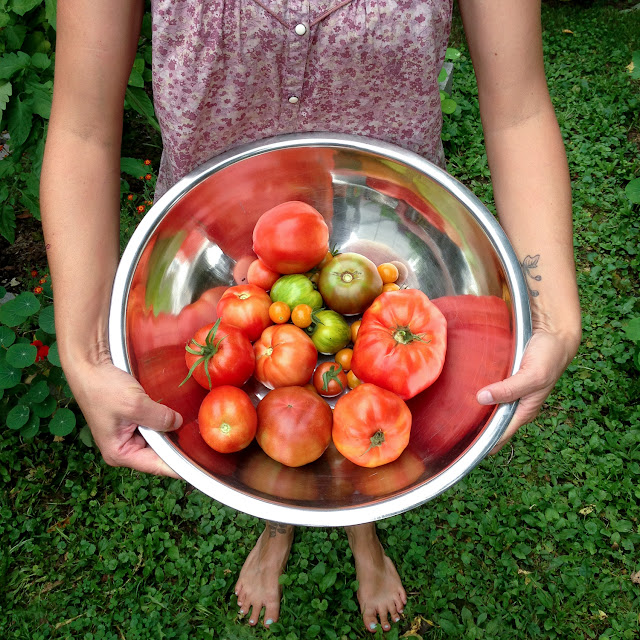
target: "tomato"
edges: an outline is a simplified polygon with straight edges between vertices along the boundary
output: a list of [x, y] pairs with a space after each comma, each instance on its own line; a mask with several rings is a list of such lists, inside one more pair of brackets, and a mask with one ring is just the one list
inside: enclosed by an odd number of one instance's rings
[[288, 305], [284, 302], [273, 302], [269, 308], [269, 316], [272, 321], [277, 324], [282, 324], [288, 322], [291, 315], [291, 311]]
[[383, 263], [377, 266], [378, 273], [379, 273], [384, 284], [392, 283], [396, 282], [399, 276], [399, 272], [398, 268], [395, 264], [391, 263]]
[[372, 384], [364, 383], [339, 398], [334, 408], [332, 437], [336, 447], [347, 459], [360, 466], [367, 467], [376, 467], [393, 461], [398, 458], [409, 442], [412, 419], [411, 413], [406, 403], [395, 394]]
[[261, 448], [273, 459], [291, 467], [298, 467], [310, 463], [321, 456], [331, 441], [332, 417], [331, 407], [317, 394], [298, 386], [276, 388], [268, 394], [258, 403], [258, 425], [256, 439]]
[[242, 386], [254, 372], [255, 366], [255, 357], [251, 343], [241, 330], [218, 319], [215, 324], [209, 324], [199, 329], [186, 347], [185, 361], [189, 370], [189, 374], [182, 384], [192, 376], [202, 386], [207, 389], [223, 385]]
[[311, 325], [312, 321], [312, 317], [313, 309], [309, 305], [305, 304], [299, 304], [294, 307], [291, 313], [291, 319], [293, 324], [303, 329]]
[[444, 316], [425, 294], [416, 289], [402, 289], [381, 294], [364, 314], [354, 347], [351, 370], [364, 382], [370, 382], [395, 393], [403, 399], [412, 398], [430, 385], [438, 378], [444, 364], [447, 345], [447, 324]]
[[350, 326], [340, 314], [332, 310], [322, 310], [315, 313], [313, 328], [311, 332], [311, 338], [318, 352], [325, 354], [332, 354], [336, 353], [350, 342], [351, 333]]
[[348, 385], [350, 389], [354, 389], [358, 386], [362, 384], [362, 381], [356, 376], [352, 370], [350, 370], [347, 374], [347, 379]]
[[343, 370], [346, 372], [350, 371], [351, 367], [351, 363], [353, 352], [353, 350], [349, 348], [345, 348], [338, 351], [335, 355], [335, 361], [342, 366]]
[[280, 301], [284, 302], [292, 309], [301, 304], [308, 304], [313, 310], [320, 309], [323, 305], [322, 295], [316, 290], [313, 284], [308, 277], [302, 274], [290, 274], [281, 277], [273, 284], [270, 294], [272, 301], [276, 302]]
[[272, 270], [284, 274], [304, 273], [322, 261], [328, 250], [329, 230], [323, 216], [310, 205], [297, 201], [288, 201], [269, 210], [258, 219], [253, 232], [253, 249], [257, 256]]
[[355, 343], [359, 329], [361, 325], [361, 320], [357, 320], [351, 324], [351, 340], [354, 344]]
[[383, 286], [382, 291], [385, 292], [392, 291], [396, 291], [400, 289], [400, 286], [394, 282], [392, 283], [385, 283]]
[[333, 397], [338, 395], [344, 391], [347, 387], [347, 378], [341, 366], [335, 362], [322, 362], [316, 369], [313, 376], [313, 384], [318, 394], [324, 397]]
[[198, 424], [195, 419], [185, 423], [175, 432], [168, 435], [172, 440], [177, 441], [177, 445], [183, 454], [191, 459], [215, 476], [228, 476], [233, 474], [237, 468], [237, 456], [233, 454], [222, 454], [215, 451], [208, 445], [204, 441], [200, 432]]
[[198, 422], [201, 436], [211, 448], [221, 453], [232, 453], [246, 448], [254, 439], [257, 428], [257, 413], [248, 395], [241, 389], [227, 385], [222, 385], [211, 390], [203, 400], [198, 413]]
[[219, 301], [216, 309], [218, 317], [228, 324], [238, 327], [252, 343], [258, 339], [266, 327], [272, 324], [269, 314], [269, 308], [271, 304], [271, 300], [268, 294], [258, 286], [249, 284], [229, 287]]
[[255, 259], [248, 267], [247, 278], [248, 283], [255, 285], [267, 291], [269, 291], [275, 282], [277, 281], [281, 274], [270, 269], [259, 259]]
[[318, 289], [328, 307], [344, 315], [352, 315], [362, 313], [382, 291], [383, 282], [374, 263], [364, 256], [356, 253], [345, 253], [337, 256], [321, 270], [318, 285]]
[[312, 341], [302, 329], [290, 324], [269, 326], [263, 333], [261, 337], [254, 345], [256, 367], [255, 372], [255, 378], [264, 385], [272, 389], [278, 387], [303, 385], [309, 382], [317, 362], [317, 351]]
[[255, 257], [252, 255], [246, 255], [237, 260], [232, 270], [234, 282], [238, 285], [244, 285], [248, 284], [248, 270]]

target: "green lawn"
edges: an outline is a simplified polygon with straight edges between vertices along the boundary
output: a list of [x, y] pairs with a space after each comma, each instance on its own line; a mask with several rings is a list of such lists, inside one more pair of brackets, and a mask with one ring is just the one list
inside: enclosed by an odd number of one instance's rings
[[[640, 209], [626, 198], [623, 188], [640, 173], [640, 82], [631, 80], [625, 68], [640, 45], [640, 11], [621, 13], [619, 9], [636, 3], [558, 3], [544, 6], [544, 38], [550, 88], [566, 142], [574, 187], [575, 243], [584, 320], [584, 339], [579, 353], [536, 421], [523, 429], [501, 453], [485, 461], [464, 480], [428, 505], [379, 523], [380, 533], [410, 595], [404, 619], [385, 636], [395, 640], [415, 624], [422, 638], [529, 639], [640, 638], [640, 487], [640, 375], [633, 362], [634, 345], [623, 333], [625, 322], [640, 316], [639, 269]], [[45, 434], [27, 441], [3, 426], [0, 435], [0, 637], [36, 640], [42, 638], [128, 639], [169, 638], [231, 640], [237, 638], [366, 638], [355, 598], [357, 586], [347, 540], [342, 529], [299, 529], [285, 576], [282, 616], [270, 631], [251, 629], [237, 620], [233, 587], [242, 562], [262, 529], [259, 521], [225, 507], [178, 481], [150, 477], [125, 469], [111, 469], [75, 433], [60, 442]], [[453, 96], [460, 106], [445, 127], [450, 171], [490, 204], [491, 193], [478, 118], [472, 71], [464, 45], [454, 36], [464, 55], [455, 67]]]

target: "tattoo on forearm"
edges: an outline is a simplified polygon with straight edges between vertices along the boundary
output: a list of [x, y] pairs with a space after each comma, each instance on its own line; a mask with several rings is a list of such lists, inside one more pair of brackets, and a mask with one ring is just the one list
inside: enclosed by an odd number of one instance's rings
[[531, 296], [536, 298], [539, 294], [539, 291], [531, 287], [529, 283], [529, 278], [537, 282], [541, 281], [542, 277], [540, 275], [532, 273], [532, 270], [537, 269], [540, 256], [539, 254], [532, 257], [531, 255], [526, 256], [522, 262], [522, 267], [528, 289]]
[[270, 538], [272, 538], [279, 534], [285, 534], [288, 530], [291, 525], [289, 525], [282, 523], [271, 522], [267, 522], [268, 533]]

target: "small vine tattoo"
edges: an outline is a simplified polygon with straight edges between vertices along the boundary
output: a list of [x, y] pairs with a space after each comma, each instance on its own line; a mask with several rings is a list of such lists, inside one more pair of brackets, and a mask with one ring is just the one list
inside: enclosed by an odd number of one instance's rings
[[537, 297], [540, 291], [532, 289], [529, 283], [529, 278], [538, 282], [543, 278], [539, 275], [532, 273], [532, 270], [537, 269], [540, 256], [539, 254], [532, 257], [529, 255], [525, 257], [521, 264], [529, 292], [532, 297]]
[[283, 534], [287, 533], [289, 525], [281, 523], [272, 522], [268, 522], [267, 524], [269, 537], [272, 538], [276, 537], [277, 534]]

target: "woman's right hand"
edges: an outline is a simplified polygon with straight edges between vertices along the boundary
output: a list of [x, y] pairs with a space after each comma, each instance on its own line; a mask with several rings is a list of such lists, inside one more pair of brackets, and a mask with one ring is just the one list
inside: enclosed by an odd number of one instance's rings
[[73, 393], [86, 419], [96, 443], [106, 463], [112, 466], [132, 468], [142, 472], [179, 478], [177, 474], [155, 453], [138, 431], [138, 424], [160, 432], [169, 432], [178, 429], [182, 423], [182, 417], [167, 406], [154, 402], [132, 376], [119, 369], [108, 360], [97, 364], [89, 364], [66, 372]]

